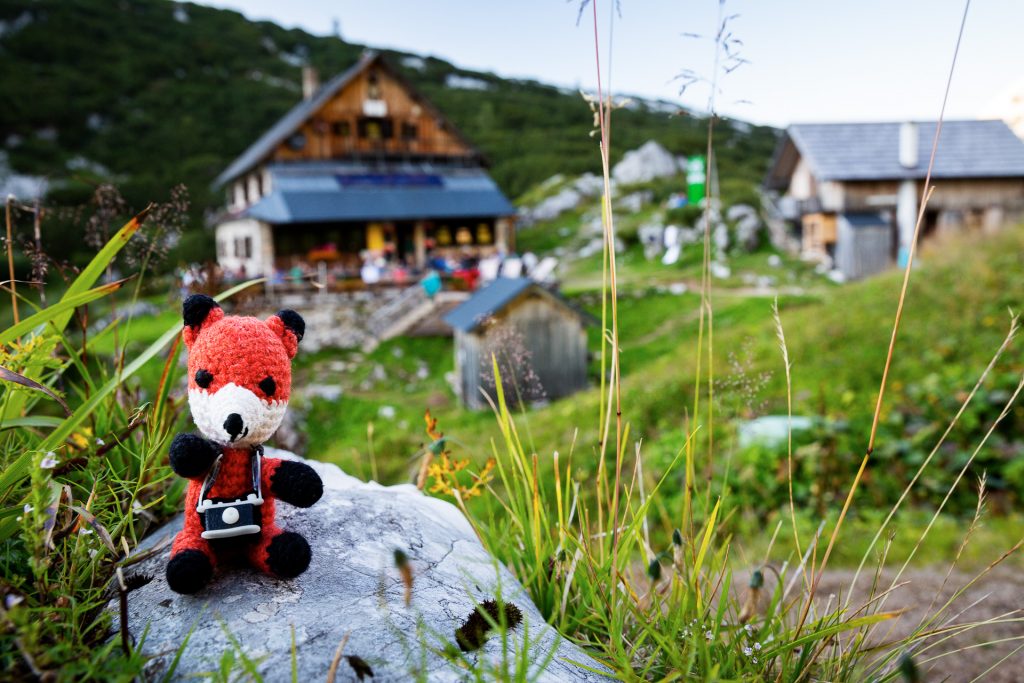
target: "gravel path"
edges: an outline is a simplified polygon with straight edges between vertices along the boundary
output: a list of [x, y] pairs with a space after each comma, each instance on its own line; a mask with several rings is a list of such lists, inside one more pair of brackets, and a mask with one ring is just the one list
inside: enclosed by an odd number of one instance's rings
[[[1024, 680], [1024, 649], [1013, 651], [1024, 644], [1024, 621], [987, 625], [938, 643], [945, 636], [937, 636], [927, 644], [922, 644], [914, 657], [924, 681], [967, 682], [979, 677], [986, 683], [1010, 683]], [[885, 603], [884, 610], [907, 610], [900, 618], [876, 628], [873, 641], [882, 642], [900, 638], [913, 631], [923, 615], [936, 610], [956, 591], [976, 575], [954, 572], [943, 585], [946, 568], [935, 567], [909, 569], [900, 580], [906, 584], [894, 591]], [[940, 621], [960, 624], [990, 620], [1018, 609], [1012, 617], [1024, 618], [1024, 575], [1014, 567], [998, 567], [972, 586], [947, 609]], [[853, 578], [854, 570], [836, 570], [825, 573], [818, 590], [822, 600], [845, 598], [845, 589]], [[861, 606], [872, 576], [862, 576], [858, 581], [857, 594], [851, 605]], [[895, 575], [894, 571], [883, 572], [879, 585], [887, 588]], [[985, 673], [988, 668], [1006, 656], [1010, 656], [992, 672]], [[989, 645], [976, 645], [1003, 639], [1016, 639]], [[926, 660], [948, 652], [954, 653], [930, 661]]]

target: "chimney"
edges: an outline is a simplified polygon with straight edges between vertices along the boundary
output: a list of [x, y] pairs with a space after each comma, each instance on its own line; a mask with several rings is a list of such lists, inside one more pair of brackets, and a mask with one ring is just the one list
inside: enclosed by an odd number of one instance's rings
[[904, 168], [911, 169], [917, 167], [919, 162], [919, 146], [918, 127], [917, 123], [908, 121], [901, 124], [899, 132], [899, 162]]
[[319, 80], [317, 70], [310, 66], [304, 66], [302, 69], [302, 86], [303, 100], [310, 100], [319, 87]]

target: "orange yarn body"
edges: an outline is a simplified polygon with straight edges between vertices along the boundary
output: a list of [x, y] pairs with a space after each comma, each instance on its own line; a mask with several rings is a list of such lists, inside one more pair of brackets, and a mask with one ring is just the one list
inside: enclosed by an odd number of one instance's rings
[[[267, 549], [272, 538], [282, 531], [275, 523], [275, 498], [269, 489], [274, 472], [282, 461], [277, 458], [263, 457], [261, 463], [261, 481], [263, 504], [258, 508], [261, 525], [261, 533], [231, 539], [226, 543], [204, 539], [201, 535], [204, 530], [200, 514], [196, 510], [205, 475], [190, 480], [186, 494], [184, 528], [176, 537], [172, 546], [172, 556], [182, 551], [191, 549], [203, 552], [215, 568], [218, 560], [237, 553], [240, 547], [238, 539], [245, 539], [244, 550], [251, 564], [262, 571], [269, 571], [267, 564]], [[225, 448], [221, 466], [216, 481], [207, 494], [208, 498], [241, 499], [252, 490], [251, 467], [252, 449], [237, 449]]]

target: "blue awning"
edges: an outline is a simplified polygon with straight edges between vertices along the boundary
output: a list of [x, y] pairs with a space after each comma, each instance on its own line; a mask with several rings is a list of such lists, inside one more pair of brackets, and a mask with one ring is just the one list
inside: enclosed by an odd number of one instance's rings
[[270, 168], [271, 192], [244, 212], [247, 216], [273, 224], [342, 221], [378, 221], [472, 218], [514, 215], [515, 209], [489, 176], [480, 168], [443, 167], [419, 165], [384, 169], [368, 169], [364, 167], [343, 167], [333, 164], [312, 165], [298, 164], [293, 166], [279, 165]]

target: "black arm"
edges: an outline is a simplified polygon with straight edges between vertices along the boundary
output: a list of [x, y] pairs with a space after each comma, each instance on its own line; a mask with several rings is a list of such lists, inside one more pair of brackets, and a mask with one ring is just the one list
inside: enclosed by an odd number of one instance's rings
[[318, 474], [309, 466], [303, 463], [285, 460], [278, 465], [271, 478], [271, 491], [278, 498], [283, 501], [299, 507], [310, 507], [320, 499], [323, 493], [323, 484]]
[[172, 470], [180, 476], [187, 478], [195, 478], [205, 474], [209, 469], [220, 452], [219, 448], [211, 442], [196, 434], [179, 433], [172, 441], [169, 451], [169, 459]]

